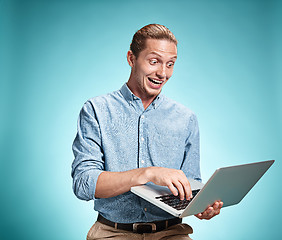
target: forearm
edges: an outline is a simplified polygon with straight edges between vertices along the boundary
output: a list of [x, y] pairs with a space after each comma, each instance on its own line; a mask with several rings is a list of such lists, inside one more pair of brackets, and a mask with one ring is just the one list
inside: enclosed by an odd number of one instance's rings
[[131, 187], [144, 184], [150, 181], [149, 174], [149, 168], [137, 168], [139, 169], [128, 170], [130, 171], [118, 172], [110, 172], [106, 171], [101, 173], [98, 178], [96, 185], [95, 196], [95, 198], [108, 198], [116, 196], [124, 193], [130, 191]]
[[96, 185], [95, 198], [107, 198], [116, 196], [124, 193], [130, 191], [131, 187], [140, 185], [145, 184], [148, 182], [152, 182], [158, 185], [167, 186], [175, 196], [179, 194], [181, 200], [190, 199], [192, 194], [190, 184], [183, 171], [179, 170], [160, 167], [148, 167], [144, 168], [135, 169], [123, 172], [102, 172], [99, 176]]

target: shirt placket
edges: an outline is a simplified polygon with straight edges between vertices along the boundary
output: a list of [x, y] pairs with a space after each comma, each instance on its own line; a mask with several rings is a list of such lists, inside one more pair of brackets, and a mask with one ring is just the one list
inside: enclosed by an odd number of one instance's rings
[[145, 119], [144, 112], [140, 115], [139, 120], [139, 156], [138, 163], [139, 167], [145, 167], [145, 162], [146, 154], [145, 156], [146, 150], [146, 138], [144, 130], [144, 123]]
[[[147, 113], [152, 110], [155, 109], [155, 105], [154, 101], [145, 111], [141, 100], [133, 97], [136, 109], [142, 110], [140, 112], [140, 113], [138, 121], [138, 166], [139, 168], [148, 167], [148, 163], [146, 160], [148, 157], [147, 140], [147, 131], [145, 130], [146, 126], [147, 116], [149, 116]], [[141, 200], [140, 205], [141, 203], [141, 210], [145, 216], [145, 218], [149, 218], [148, 217], [149, 206], [147, 201], [140, 199]]]
[[[146, 167], [146, 150], [147, 138], [146, 138], [144, 129], [145, 127], [145, 118], [146, 120], [145, 114], [145, 110], [139, 117], [139, 124], [138, 128], [139, 132], [139, 154], [138, 165], [140, 168], [145, 167]], [[146, 217], [147, 218], [148, 205], [146, 201], [141, 201], [141, 206], [143, 213]]]

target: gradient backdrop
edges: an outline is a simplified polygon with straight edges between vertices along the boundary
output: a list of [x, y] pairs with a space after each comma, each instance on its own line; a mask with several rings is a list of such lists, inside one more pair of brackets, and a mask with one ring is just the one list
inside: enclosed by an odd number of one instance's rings
[[1, 239], [6, 240], [51, 240], [74, 240], [85, 239], [87, 232], [98, 216], [93, 210], [93, 202], [79, 201], [72, 192], [71, 165], [73, 158], [71, 146], [76, 133], [76, 122], [81, 107], [88, 98], [119, 89], [129, 77], [130, 69], [126, 61], [126, 54], [132, 37], [136, 30], [149, 23], [161, 23], [171, 29], [179, 40], [179, 55], [173, 76], [164, 89], [165, 94], [192, 109], [198, 116], [201, 134], [201, 168], [204, 182], [219, 167], [270, 159], [276, 159], [275, 163], [263, 178], [239, 205], [223, 209], [222, 213], [211, 221], [201, 221], [192, 216], [183, 220], [194, 227], [193, 239], [199, 240], [204, 239], [281, 239], [281, 156], [282, 91], [281, 53], [282, 1], [254, 0], [221, 1], [217, 0], [157, 1], [96, 1], [0, 0], [0, 58], [1, 160], [0, 166], [1, 208]]

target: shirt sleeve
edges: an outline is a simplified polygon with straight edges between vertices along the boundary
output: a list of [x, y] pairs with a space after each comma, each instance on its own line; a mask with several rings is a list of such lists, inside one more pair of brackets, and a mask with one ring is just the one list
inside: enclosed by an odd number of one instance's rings
[[199, 139], [200, 141], [199, 134], [199, 130], [197, 118], [193, 113], [189, 120], [188, 131], [188, 136], [186, 140], [185, 150], [183, 162], [181, 168], [182, 171], [186, 174], [187, 178], [191, 178], [200, 181], [202, 181], [200, 171], [200, 152]]
[[94, 107], [92, 103], [89, 101], [84, 104], [78, 119], [77, 130], [77, 134], [73, 143], [72, 149], [74, 156], [74, 160], [72, 164], [72, 170], [71, 174], [73, 179], [73, 190], [75, 194], [79, 199], [86, 200], [90, 200], [95, 199], [95, 192], [97, 179], [100, 174], [104, 170], [104, 166], [103, 153], [101, 145], [101, 134], [98, 122], [96, 116]]

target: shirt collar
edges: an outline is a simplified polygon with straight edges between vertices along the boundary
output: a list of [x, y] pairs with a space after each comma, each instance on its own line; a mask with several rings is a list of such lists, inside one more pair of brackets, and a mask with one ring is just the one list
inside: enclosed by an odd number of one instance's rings
[[[140, 99], [140, 98], [134, 95], [128, 87], [126, 83], [121, 87], [120, 91], [123, 96], [127, 102], [131, 103], [132, 101]], [[159, 105], [160, 104], [162, 99], [163, 99], [163, 97], [160, 93], [154, 100], [151, 104], [154, 109], [156, 109]]]
[[151, 104], [151, 106], [155, 109], [159, 106], [162, 101], [163, 97], [163, 95], [159, 94], [154, 100]]
[[134, 100], [134, 98], [137, 98], [131, 91], [128, 87], [126, 83], [121, 87], [120, 91], [123, 96], [124, 97], [126, 101], [130, 102]]

